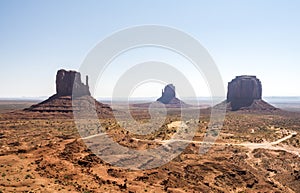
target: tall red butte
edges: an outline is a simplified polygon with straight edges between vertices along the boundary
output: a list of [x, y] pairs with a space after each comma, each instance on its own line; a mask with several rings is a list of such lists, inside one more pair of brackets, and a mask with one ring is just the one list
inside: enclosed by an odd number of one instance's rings
[[[261, 81], [255, 76], [243, 75], [241, 76], [237, 76], [230, 82], [228, 84], [227, 99], [223, 102], [224, 104], [225, 101], [227, 110], [231, 111], [244, 110], [276, 110], [278, 109], [274, 107], [263, 100], [262, 99], [262, 86]], [[218, 108], [218, 105], [214, 107]]]
[[[86, 76], [86, 84], [83, 84], [81, 80], [81, 73], [74, 71], [67, 71], [62, 69], [57, 71], [56, 78], [56, 94], [53, 95], [46, 100], [38, 104], [34, 105], [24, 110], [26, 111], [39, 112], [52, 112], [71, 113], [77, 110], [92, 111], [96, 111], [100, 117], [106, 117], [112, 115], [112, 109], [107, 105], [101, 103], [95, 100], [91, 95], [89, 90], [88, 81], [88, 76]], [[88, 108], [81, 108], [86, 107]]]

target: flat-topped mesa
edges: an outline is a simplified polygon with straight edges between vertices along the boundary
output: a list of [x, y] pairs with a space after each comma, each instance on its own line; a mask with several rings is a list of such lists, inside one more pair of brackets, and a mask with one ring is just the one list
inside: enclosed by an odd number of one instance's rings
[[162, 96], [158, 99], [156, 100], [164, 104], [169, 104], [172, 99], [176, 98], [175, 87], [173, 84], [167, 84], [169, 85], [165, 86], [164, 90], [162, 90]]
[[88, 80], [88, 76], [86, 76], [86, 85], [83, 84], [81, 80], [81, 75], [79, 72], [73, 71], [67, 71], [63, 69], [62, 69], [58, 71], [56, 77], [56, 94], [59, 96], [80, 96], [91, 95], [89, 89]]
[[250, 106], [253, 102], [255, 100], [260, 100], [262, 96], [262, 86], [260, 80], [255, 77], [257, 76], [252, 76], [244, 75], [242, 76], [238, 76], [230, 82], [228, 84], [227, 102], [230, 102], [233, 110], [236, 110], [241, 108]]
[[262, 100], [262, 85], [260, 80], [254, 76], [242, 75], [244, 76], [237, 76], [230, 82], [228, 84], [227, 101], [226, 99], [227, 104], [227, 108], [234, 111], [237, 110], [243, 109], [254, 110], [275, 110], [276, 108], [274, 107]]
[[227, 102], [230, 102], [238, 100], [251, 102], [256, 99], [261, 99], [262, 95], [262, 86], [260, 80], [255, 77], [257, 76], [248, 76], [244, 75], [242, 76], [238, 76], [230, 82], [229, 81], [228, 85]]

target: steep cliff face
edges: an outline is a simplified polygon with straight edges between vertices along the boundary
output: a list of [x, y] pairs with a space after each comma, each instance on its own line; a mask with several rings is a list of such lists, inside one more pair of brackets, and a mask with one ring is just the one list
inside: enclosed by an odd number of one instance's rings
[[169, 84], [165, 86], [165, 87], [162, 91], [162, 95], [161, 97], [157, 99], [157, 101], [162, 103], [166, 105], [166, 107], [173, 107], [175, 108], [188, 107], [189, 105], [185, 103], [176, 97], [175, 86], [173, 84]]
[[228, 90], [227, 97], [227, 101], [240, 100], [240, 99], [244, 100], [248, 100], [261, 99], [262, 95], [262, 86], [260, 80], [255, 77], [257, 76], [238, 76], [230, 82], [228, 84]]
[[86, 77], [86, 84], [81, 83], [81, 76], [79, 72], [73, 71], [67, 71], [63, 69], [57, 72], [56, 77], [56, 94], [53, 95], [46, 100], [38, 104], [34, 105], [24, 110], [28, 111], [41, 112], [71, 113], [74, 111], [96, 111], [100, 117], [106, 117], [112, 115], [112, 109], [107, 105], [101, 103], [95, 100], [91, 95], [89, 90], [88, 81], [88, 77]]
[[58, 96], [81, 96], [90, 95], [90, 93], [88, 83], [88, 77], [86, 77], [86, 85], [84, 85], [81, 81], [81, 75], [79, 72], [73, 71], [67, 71], [63, 69], [57, 72], [56, 79], [56, 92]]
[[262, 86], [260, 80], [255, 77], [257, 76], [238, 76], [230, 82], [228, 83], [227, 102], [230, 102], [233, 110], [237, 110], [243, 107], [245, 107], [250, 106], [253, 102], [255, 100], [260, 100], [262, 97]]
[[172, 99], [176, 98], [175, 87], [173, 84], [167, 84], [169, 85], [165, 86], [164, 90], [162, 90], [162, 96], [158, 99], [156, 100], [164, 104], [168, 104], [170, 103]]
[[214, 106], [214, 108], [221, 108], [225, 105], [227, 110], [230, 111], [244, 110], [251, 111], [253, 110], [258, 111], [262, 111], [266, 110], [268, 111], [279, 110], [266, 102], [262, 100], [262, 85], [260, 80], [254, 76], [242, 75], [244, 76], [237, 76], [230, 82], [228, 83], [227, 100], [218, 105]]

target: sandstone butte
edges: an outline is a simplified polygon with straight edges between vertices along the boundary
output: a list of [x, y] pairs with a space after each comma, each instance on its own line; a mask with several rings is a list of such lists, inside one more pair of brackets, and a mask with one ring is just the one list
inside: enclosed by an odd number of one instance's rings
[[[245, 110], [252, 111], [250, 110], [261, 111], [265, 111], [265, 110], [269, 111], [278, 110], [278, 109], [269, 104], [262, 99], [262, 86], [261, 81], [255, 76], [243, 75], [241, 76], [236, 76], [232, 81], [228, 83], [227, 97], [225, 101], [221, 103], [223, 104], [226, 103], [226, 109], [230, 111]], [[217, 105], [213, 108], [218, 108], [222, 105]]]
[[106, 116], [110, 116], [112, 113], [112, 109], [108, 105], [100, 103], [91, 96], [89, 89], [88, 80], [88, 76], [86, 76], [86, 84], [82, 83], [81, 78], [81, 73], [74, 71], [67, 71], [63, 69], [57, 71], [56, 78], [56, 94], [53, 95], [46, 100], [38, 104], [34, 105], [24, 110], [26, 111], [37, 112], [50, 112], [71, 113], [74, 111], [88, 111], [95, 110], [99, 116], [105, 117]]

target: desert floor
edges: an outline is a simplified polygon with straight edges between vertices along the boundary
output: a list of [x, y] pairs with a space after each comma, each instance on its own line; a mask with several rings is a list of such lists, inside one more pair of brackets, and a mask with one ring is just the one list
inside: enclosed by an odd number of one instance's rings
[[[180, 120], [179, 114], [175, 111], [169, 114], [160, 128], [153, 132], [146, 135], [138, 135], [127, 131], [112, 118], [101, 119], [97, 120], [102, 124], [102, 129], [92, 131], [84, 137], [80, 135], [71, 115], [57, 112], [50, 113], [34, 112], [26, 112], [17, 109], [30, 104], [15, 105], [16, 109], [3, 108], [0, 118], [0, 192], [107, 192], [227, 192], [300, 192], [300, 113], [282, 111], [272, 112], [227, 112], [223, 127], [220, 131], [216, 141], [210, 145], [210, 149], [204, 154], [199, 154], [199, 147], [204, 145], [203, 140], [209, 124], [209, 110], [200, 111], [200, 118], [187, 121]], [[151, 160], [138, 160], [139, 164], [133, 169], [118, 167], [103, 160], [94, 154], [92, 150], [85, 145], [100, 131], [104, 132], [116, 142], [123, 146], [138, 151], [163, 146], [167, 148], [171, 143], [183, 143], [187, 145], [178, 156], [168, 163], [152, 169], [140, 170], [146, 164], [151, 164]], [[187, 141], [171, 140], [172, 136], [182, 126], [196, 128], [196, 132], [192, 139]], [[148, 122], [145, 110], [135, 111], [134, 116], [137, 121]], [[128, 159], [126, 163], [133, 165], [138, 161], [134, 159]], [[86, 127], [94, 122], [91, 120], [86, 120]], [[106, 152], [104, 148], [102, 154], [109, 156], [110, 152]], [[123, 159], [121, 155], [115, 163]]]

